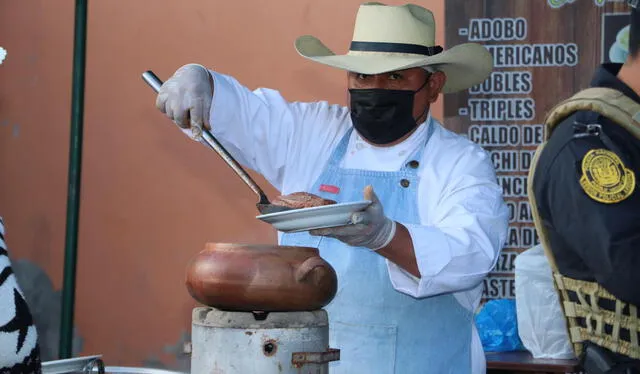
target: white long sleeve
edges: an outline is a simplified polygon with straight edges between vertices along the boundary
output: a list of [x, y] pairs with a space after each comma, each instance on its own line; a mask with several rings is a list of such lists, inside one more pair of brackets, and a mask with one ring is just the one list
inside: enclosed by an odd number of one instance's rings
[[330, 105], [326, 102], [303, 103], [286, 101], [277, 91], [263, 88], [252, 91], [243, 86], [232, 77], [211, 71], [214, 81], [214, 94], [211, 109], [210, 120], [213, 134], [241, 164], [262, 174], [275, 188], [284, 193], [300, 190], [310, 178], [317, 177], [322, 170], [318, 165], [322, 165], [322, 157], [328, 158], [328, 154], [341, 135], [348, 128], [348, 109], [337, 105]]
[[495, 172], [489, 158], [483, 149], [459, 136], [444, 130], [435, 132], [428, 144], [422, 162], [430, 167], [424, 167], [419, 190], [419, 200], [421, 220], [421, 225], [406, 225], [411, 235], [421, 278], [417, 280], [390, 263], [390, 275], [395, 288], [414, 297], [422, 297], [471, 289], [477, 287], [494, 266], [506, 237], [508, 228], [508, 211], [503, 199], [501, 190], [496, 181]]

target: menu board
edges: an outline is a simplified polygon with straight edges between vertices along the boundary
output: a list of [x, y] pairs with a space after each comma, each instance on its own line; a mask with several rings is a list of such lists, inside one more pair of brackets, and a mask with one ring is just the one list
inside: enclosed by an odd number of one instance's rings
[[600, 63], [611, 61], [625, 61], [625, 28], [628, 24], [629, 9], [624, 1], [584, 0], [445, 0], [445, 48], [468, 42], [481, 43], [493, 56], [494, 70], [490, 77], [481, 84], [463, 92], [446, 95], [444, 99], [444, 123], [447, 128], [467, 137], [487, 150], [495, 167], [500, 185], [510, 212], [508, 236], [494, 271], [485, 279], [483, 300], [515, 298], [514, 261], [518, 254], [540, 243], [527, 197], [527, 176], [536, 147], [543, 141], [545, 134], [543, 122], [546, 114], [554, 105], [581, 89], [588, 87], [595, 70]]

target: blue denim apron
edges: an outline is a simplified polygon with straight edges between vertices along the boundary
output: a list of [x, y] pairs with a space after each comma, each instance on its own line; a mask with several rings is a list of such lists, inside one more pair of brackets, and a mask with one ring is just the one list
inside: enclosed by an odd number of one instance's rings
[[[282, 234], [280, 245], [306, 246], [318, 248], [322, 257], [334, 267], [338, 275], [338, 291], [334, 300], [325, 308], [329, 315], [330, 325], [330, 346], [341, 350], [341, 360], [330, 364], [330, 374], [411, 374], [416, 373], [451, 374], [467, 374], [471, 372], [471, 355], [470, 350], [473, 314], [458, 303], [454, 296], [450, 294], [418, 299], [396, 291], [390, 281], [385, 258], [367, 248], [351, 247], [333, 238], [311, 236], [307, 232]], [[385, 214], [395, 221], [407, 224], [420, 224], [417, 194], [420, 166], [415, 162], [409, 162], [397, 172], [386, 172], [352, 169], [344, 169], [339, 166], [346, 152], [352, 128], [343, 138], [331, 156], [324, 170], [310, 192], [314, 194], [341, 202], [359, 201], [363, 199], [363, 190], [366, 185], [372, 185], [384, 208]], [[417, 150], [409, 160], [420, 161], [426, 144], [434, 130], [435, 123], [429, 121], [425, 144]], [[334, 187], [340, 188], [337, 194], [324, 191], [337, 192]]]

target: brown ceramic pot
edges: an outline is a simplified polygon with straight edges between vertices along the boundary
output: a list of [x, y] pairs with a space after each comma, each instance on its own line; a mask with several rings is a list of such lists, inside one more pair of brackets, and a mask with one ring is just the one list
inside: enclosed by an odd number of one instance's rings
[[265, 312], [318, 310], [328, 304], [335, 296], [337, 289], [337, 276], [331, 265], [321, 258], [317, 249], [308, 247], [208, 243], [205, 248], [190, 261], [186, 274], [186, 284], [189, 292], [194, 299], [202, 304], [223, 310], [236, 311], [261, 311]]

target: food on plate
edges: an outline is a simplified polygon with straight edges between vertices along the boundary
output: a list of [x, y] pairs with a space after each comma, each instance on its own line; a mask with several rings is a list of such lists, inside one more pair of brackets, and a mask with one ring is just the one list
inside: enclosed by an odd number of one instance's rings
[[337, 202], [333, 200], [323, 198], [319, 196], [310, 193], [304, 192], [297, 192], [286, 195], [282, 195], [277, 197], [271, 202], [273, 205], [282, 206], [294, 209], [298, 209], [322, 206], [336, 204]]

